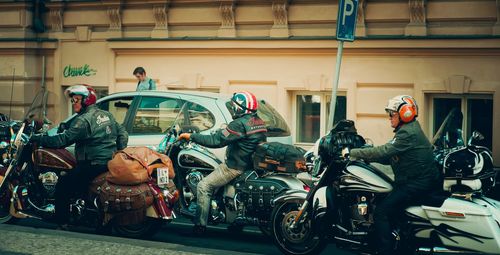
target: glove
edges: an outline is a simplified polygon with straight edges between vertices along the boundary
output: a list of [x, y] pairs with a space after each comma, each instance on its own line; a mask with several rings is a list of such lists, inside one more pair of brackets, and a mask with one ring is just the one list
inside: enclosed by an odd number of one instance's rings
[[189, 133], [183, 133], [179, 135], [177, 139], [178, 141], [180, 140], [184, 140], [189, 141], [190, 139], [191, 134]]

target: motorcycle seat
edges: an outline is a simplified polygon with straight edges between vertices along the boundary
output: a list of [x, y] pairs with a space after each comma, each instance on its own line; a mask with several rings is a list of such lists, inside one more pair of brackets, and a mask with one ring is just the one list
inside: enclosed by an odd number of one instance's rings
[[247, 170], [249, 171], [244, 171], [241, 175], [235, 178], [232, 182], [234, 184], [240, 182], [244, 182], [248, 180], [249, 179], [257, 179], [258, 177], [257, 173], [256, 172], [252, 170]]

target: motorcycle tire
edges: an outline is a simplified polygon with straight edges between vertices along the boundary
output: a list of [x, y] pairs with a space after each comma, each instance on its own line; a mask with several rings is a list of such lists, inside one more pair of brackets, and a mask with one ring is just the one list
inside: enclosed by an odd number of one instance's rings
[[318, 233], [315, 233], [312, 227], [311, 220], [307, 220], [296, 229], [291, 229], [289, 225], [295, 218], [303, 202], [304, 201], [295, 201], [286, 201], [277, 205], [273, 211], [271, 218], [271, 236], [275, 244], [283, 254], [304, 255], [319, 254], [325, 247], [327, 243], [322, 234]]
[[9, 223], [11, 223], [18, 219], [14, 217], [10, 214], [10, 193], [8, 189], [8, 185], [4, 185], [4, 189], [3, 187], [1, 192], [0, 190], [0, 224]]
[[149, 237], [157, 233], [161, 228], [163, 224], [161, 220], [150, 218], [146, 218], [143, 222], [139, 224], [127, 225], [112, 225], [113, 232], [122, 237], [131, 238], [142, 238]]

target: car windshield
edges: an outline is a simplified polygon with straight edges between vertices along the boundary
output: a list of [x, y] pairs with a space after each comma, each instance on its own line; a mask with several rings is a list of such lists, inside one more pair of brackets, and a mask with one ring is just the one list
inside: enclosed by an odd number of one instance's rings
[[462, 130], [462, 124], [463, 116], [459, 108], [453, 108], [449, 113], [438, 130], [434, 136], [432, 140], [432, 144], [434, 145], [436, 149], [444, 149], [451, 148], [464, 145]]
[[[259, 100], [259, 106], [257, 111], [257, 115], [266, 123], [266, 127], [268, 131], [267, 137], [275, 137], [290, 136], [290, 130], [286, 122], [280, 114], [269, 104], [263, 100]], [[231, 105], [231, 101], [226, 102], [226, 106], [230, 113], [233, 114], [233, 111]]]

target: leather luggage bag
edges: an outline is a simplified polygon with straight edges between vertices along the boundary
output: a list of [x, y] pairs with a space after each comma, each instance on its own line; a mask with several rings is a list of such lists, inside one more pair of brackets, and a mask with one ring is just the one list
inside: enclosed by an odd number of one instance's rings
[[126, 185], [134, 185], [147, 182], [153, 170], [157, 168], [168, 168], [169, 174], [169, 178], [171, 179], [175, 178], [175, 174], [172, 162], [169, 157], [146, 147], [129, 147], [119, 151], [114, 154], [113, 159], [108, 162], [109, 175], [105, 179], [112, 183]]
[[253, 157], [254, 168], [257, 170], [279, 172], [288, 173], [298, 173], [302, 171], [306, 171], [306, 168], [304, 155], [306, 151], [299, 147], [291, 145], [279, 143], [280, 142], [268, 142], [259, 144]]
[[97, 188], [99, 205], [104, 210], [104, 223], [108, 222], [113, 218], [118, 225], [138, 224], [143, 221], [145, 217], [147, 208], [153, 204], [153, 200], [154, 198], [149, 186], [147, 183], [143, 183], [133, 186], [118, 185], [106, 181]]

